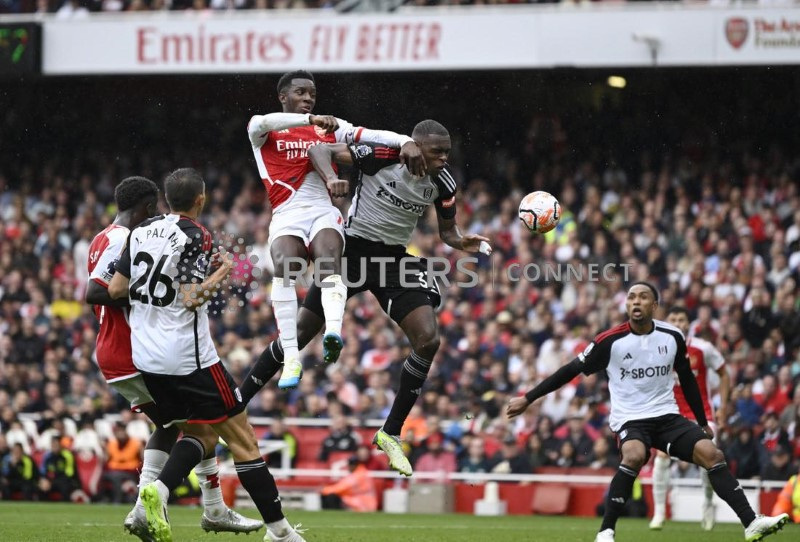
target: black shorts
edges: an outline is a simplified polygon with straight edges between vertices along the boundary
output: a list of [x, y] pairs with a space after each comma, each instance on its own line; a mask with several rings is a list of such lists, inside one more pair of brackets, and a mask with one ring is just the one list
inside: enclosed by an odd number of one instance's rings
[[166, 427], [179, 422], [197, 423], [219, 423], [242, 412], [246, 406], [242, 401], [240, 393], [234, 381], [220, 361], [213, 365], [203, 369], [199, 369], [188, 375], [165, 375], [142, 372], [145, 383], [157, 406], [161, 424]]
[[644, 443], [647, 455], [646, 462], [649, 458], [650, 451], [653, 447], [681, 460], [693, 463], [693, 453], [696, 443], [701, 440], [710, 438], [698, 424], [678, 414], [668, 414], [662, 416], [626, 422], [617, 434], [620, 450], [624, 442], [631, 440], [638, 440]]
[[[343, 266], [343, 279], [348, 286], [348, 298], [364, 291], [370, 291], [375, 295], [386, 314], [399, 324], [410, 312], [421, 306], [439, 307], [442, 299], [438, 286], [433, 278], [428, 276], [428, 264], [426, 259], [412, 256], [401, 246], [389, 245], [346, 235]], [[321, 299], [321, 287], [311, 286], [302, 305], [324, 320], [324, 314]], [[373, 258], [392, 258], [385, 263], [377, 262]], [[407, 284], [403, 285], [403, 277]], [[381, 273], [382, 266], [385, 271]]]

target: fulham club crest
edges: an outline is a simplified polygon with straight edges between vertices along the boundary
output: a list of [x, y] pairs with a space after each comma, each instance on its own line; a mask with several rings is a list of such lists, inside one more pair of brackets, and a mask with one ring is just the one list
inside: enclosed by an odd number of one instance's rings
[[726, 38], [730, 45], [735, 49], [739, 49], [745, 42], [748, 36], [749, 26], [747, 19], [740, 17], [728, 18], [725, 27], [725, 32]]

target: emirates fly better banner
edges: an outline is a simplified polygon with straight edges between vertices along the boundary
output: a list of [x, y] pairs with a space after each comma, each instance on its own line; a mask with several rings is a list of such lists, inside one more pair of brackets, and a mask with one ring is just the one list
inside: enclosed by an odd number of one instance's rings
[[111, 16], [97, 16], [87, 20], [47, 20], [44, 25], [43, 69], [46, 74], [226, 73], [279, 72], [302, 67], [313, 71], [373, 71], [536, 68], [559, 66], [592, 67], [723, 65], [750, 64], [800, 64], [800, 9], [749, 9], [630, 6], [617, 6], [613, 8], [543, 9], [516, 6], [498, 9], [421, 10], [375, 16], [342, 16], [330, 11], [277, 14], [273, 12], [199, 13]]

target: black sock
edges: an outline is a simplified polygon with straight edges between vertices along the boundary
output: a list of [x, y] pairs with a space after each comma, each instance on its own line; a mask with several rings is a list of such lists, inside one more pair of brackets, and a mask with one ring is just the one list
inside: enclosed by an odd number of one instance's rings
[[412, 351], [411, 355], [405, 361], [401, 373], [400, 386], [383, 429], [387, 433], [391, 435], [399, 435], [407, 417], [421, 393], [422, 387], [427, 377], [432, 362], [423, 358]]
[[234, 463], [237, 474], [244, 488], [252, 499], [266, 523], [273, 523], [284, 518], [278, 491], [275, 481], [263, 459], [259, 458], [249, 461]]
[[617, 472], [611, 481], [605, 503], [605, 511], [600, 531], [608, 529], [615, 529], [616, 524], [618, 519], [622, 513], [626, 503], [631, 496], [634, 483], [638, 475], [638, 471], [624, 465], [620, 465]]
[[159, 475], [158, 480], [162, 481], [171, 493], [188, 475], [191, 471], [205, 456], [205, 452], [203, 444], [198, 440], [191, 436], [183, 436], [173, 447], [167, 462]]
[[746, 527], [755, 519], [756, 515], [746, 498], [744, 491], [739, 483], [729, 470], [726, 461], [715, 465], [707, 470], [710, 483], [716, 494], [730, 506], [739, 518], [742, 524]]
[[284, 353], [279, 340], [274, 340], [263, 351], [247, 375], [239, 388], [242, 396], [242, 402], [246, 405], [277, 372], [281, 369], [283, 361]]

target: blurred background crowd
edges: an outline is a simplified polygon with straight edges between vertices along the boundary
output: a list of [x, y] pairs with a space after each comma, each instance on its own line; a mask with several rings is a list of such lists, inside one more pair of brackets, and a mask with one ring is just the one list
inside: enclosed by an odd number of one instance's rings
[[[691, 73], [649, 75], [626, 97], [598, 87], [588, 94], [573, 74], [499, 76], [490, 73], [431, 84], [427, 99], [411, 112], [402, 100], [417, 87], [401, 77], [318, 77], [319, 113], [333, 112], [356, 123], [408, 133], [418, 119], [433, 116], [452, 129], [454, 147], [450, 162], [459, 178], [458, 220], [463, 230], [491, 237], [496, 252], [473, 265], [480, 282], [473, 288], [448, 287], [439, 316], [443, 339], [431, 375], [403, 432], [417, 471], [530, 473], [543, 468], [603, 468], [617, 466], [616, 442], [607, 426], [608, 396], [605, 376], [580, 377], [509, 424], [502, 412], [507, 399], [528, 389], [579, 353], [597, 333], [622, 321], [626, 285], [635, 280], [651, 280], [661, 289], [660, 318], [675, 303], [689, 308], [693, 334], [708, 339], [723, 353], [733, 383], [720, 440], [737, 477], [787, 480], [800, 463], [800, 158], [792, 154], [797, 135], [763, 117], [760, 103], [736, 101], [764, 72], [744, 78], [735, 73], [718, 74], [715, 84], [738, 90], [727, 95], [696, 92], [700, 85]], [[205, 175], [209, 202], [202, 219], [217, 240], [253, 258], [256, 272], [240, 265], [226, 299], [210, 306], [213, 338], [231, 374], [238, 380], [277, 332], [270, 304], [270, 267], [266, 242], [270, 213], [244, 130], [250, 114], [276, 110], [271, 77], [222, 81], [226, 106], [206, 94], [218, 82], [198, 77], [173, 97], [169, 78], [142, 83], [136, 90], [148, 99], [125, 107], [131, 80], [47, 82], [16, 96], [1, 118], [3, 133], [19, 134], [0, 148], [0, 448], [4, 496], [69, 495], [82, 487], [74, 466], [77, 455], [93, 457], [102, 466], [101, 497], [116, 501], [128, 499], [149, 425], [105, 384], [94, 360], [97, 321], [83, 300], [89, 242], [114, 218], [113, 187], [126, 175], [141, 174], [160, 182], [175, 167], [195, 166]], [[337, 364], [321, 367], [321, 345], [315, 341], [304, 351], [306, 371], [299, 389], [284, 394], [270, 382], [248, 407], [251, 416], [270, 419], [258, 428], [259, 437], [287, 440], [296, 466], [326, 466], [339, 452], [357, 452], [376, 469], [384, 466], [369, 454], [362, 428], [386, 417], [409, 345], [369, 293], [349, 301], [343, 329], [346, 345]], [[543, 237], [528, 233], [517, 218], [517, 204], [526, 192], [546, 189], [559, 198], [564, 212], [557, 229]], [[433, 209], [420, 222], [409, 251], [455, 259], [463, 255], [439, 242]], [[325, 420], [324, 439], [308, 442], [286, 418]], [[479, 107], [462, 117], [442, 105], [455, 87]], [[53, 91], [68, 105], [52, 115], [34, 109]], [[507, 272], [511, 264], [536, 264], [542, 273], [532, 281]], [[771, 72], [771, 84], [798, 87], [797, 74]], [[585, 275], [555, 279], [543, 270], [567, 267]], [[381, 96], [385, 113], [363, 106], [371, 96]], [[664, 84], [680, 90], [671, 97], [653, 99]], [[611, 273], [589, 275], [589, 264], [610, 265]], [[691, 466], [675, 465], [680, 476], [697, 475]], [[41, 131], [29, 130], [30, 118], [43, 119]], [[798, 105], [787, 99], [783, 106], [790, 116]], [[90, 133], [82, 120], [91, 115], [95, 122]]]
[[[70, 19], [78, 19], [88, 17], [91, 12], [107, 12], [111, 13], [153, 11], [206, 11], [242, 10], [329, 9], [344, 13], [370, 11], [392, 11], [402, 6], [423, 7], [481, 5], [502, 5], [529, 4], [536, 5], [559, 4], [570, 6], [603, 3], [612, 4], [627, 1], [623, 0], [0, 0], [0, 13], [17, 13], [54, 14], [59, 18]], [[754, 5], [783, 6], [795, 4], [797, 0], [753, 0], [747, 3]], [[729, 5], [735, 3], [742, 3], [735, 0], [708, 0], [712, 5]], [[705, 0], [690, 3], [707, 3]], [[628, 1], [648, 1], [650, 0], [626, 0]]]

